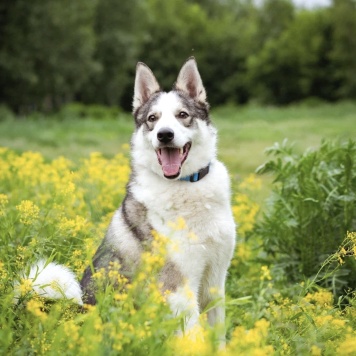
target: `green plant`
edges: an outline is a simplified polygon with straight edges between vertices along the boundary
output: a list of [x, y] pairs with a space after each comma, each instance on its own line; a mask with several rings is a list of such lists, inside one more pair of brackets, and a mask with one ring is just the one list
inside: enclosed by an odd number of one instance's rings
[[[293, 148], [284, 141], [281, 145], [277, 143], [266, 152], [275, 157], [257, 169], [259, 173], [273, 173], [275, 177], [274, 185], [267, 210], [257, 229], [263, 240], [264, 249], [278, 261], [284, 268], [288, 277], [295, 282], [303, 276], [312, 277], [319, 269], [326, 256], [336, 251], [347, 231], [354, 231], [356, 227], [356, 143], [353, 139], [346, 142], [331, 142], [323, 141], [319, 149], [309, 150], [302, 154], [296, 154]], [[333, 287], [334, 292], [339, 292], [346, 284], [353, 288], [356, 284], [355, 274], [356, 268], [354, 258], [344, 264], [338, 272], [323, 280], [322, 284], [328, 287]]]

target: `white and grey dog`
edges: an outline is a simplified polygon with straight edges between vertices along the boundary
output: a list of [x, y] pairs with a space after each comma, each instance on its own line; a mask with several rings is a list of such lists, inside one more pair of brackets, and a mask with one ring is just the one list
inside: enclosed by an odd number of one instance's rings
[[[194, 58], [189, 58], [181, 69], [171, 92], [163, 92], [151, 70], [144, 63], [137, 63], [133, 107], [136, 129], [132, 138], [132, 171], [125, 198], [120, 208], [115, 212], [105, 237], [93, 259], [93, 269], [108, 268], [110, 262], [120, 262], [122, 274], [131, 275], [140, 260], [141, 253], [151, 245], [153, 229], [167, 237], [170, 243], [179, 245], [178, 249], [169, 249], [167, 260], [159, 276], [163, 291], [170, 290], [167, 299], [173, 314], [187, 313], [186, 329], [190, 328], [197, 324], [200, 312], [218, 296], [223, 299], [225, 292], [225, 280], [235, 244], [235, 227], [230, 204], [230, 185], [228, 173], [225, 167], [216, 157], [216, 131], [209, 118], [209, 108], [204, 87]], [[95, 304], [95, 289], [92, 277], [93, 271], [91, 267], [87, 267], [79, 286], [69, 271], [61, 266], [51, 263], [41, 269], [33, 269], [32, 276], [38, 271], [36, 285], [57, 277], [66, 297], [75, 299], [80, 303]], [[208, 311], [208, 320], [211, 325], [224, 322], [224, 308], [221, 304]], [[174, 229], [170, 223], [175, 221], [179, 217], [185, 220], [186, 229], [180, 230]], [[51, 291], [46, 291], [49, 296], [56, 297]], [[187, 287], [191, 292], [188, 296]]]

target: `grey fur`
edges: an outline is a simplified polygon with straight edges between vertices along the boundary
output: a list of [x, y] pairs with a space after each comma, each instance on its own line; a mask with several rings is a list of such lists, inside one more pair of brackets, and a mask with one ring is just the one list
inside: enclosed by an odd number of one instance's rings
[[184, 277], [178, 268], [174, 263], [170, 261], [166, 261], [166, 263], [163, 268], [160, 274], [159, 279], [162, 284], [162, 292], [170, 291], [171, 292], [175, 292], [179, 286], [183, 285], [184, 279]]
[[210, 125], [211, 121], [209, 115], [209, 104], [206, 102], [199, 102], [191, 98], [189, 95], [182, 91], [173, 89], [178, 95], [186, 108], [188, 109], [189, 113], [192, 118], [198, 118], [205, 121]]
[[136, 126], [137, 130], [141, 125], [146, 124], [147, 124], [147, 118], [152, 105], [157, 101], [161, 93], [162, 92], [156, 92], [149, 98], [147, 102], [146, 102], [142, 105], [133, 113], [135, 121]]
[[[114, 216], [103, 241], [96, 252], [93, 258], [92, 265], [87, 267], [80, 283], [84, 294], [83, 301], [88, 304], [95, 304], [96, 300], [95, 295], [97, 288], [92, 274], [103, 267], [107, 273], [111, 262], [118, 262], [120, 265], [120, 273], [130, 280], [135, 272], [136, 266], [138, 261], [133, 261], [127, 258], [127, 256], [123, 256], [119, 248], [114, 246], [113, 241], [115, 241], [115, 219], [118, 218]], [[143, 204], [142, 204], [135, 199], [128, 188], [127, 193], [121, 207], [118, 212], [126, 226], [129, 233], [128, 239], [133, 238], [138, 241], [142, 250], [149, 250], [152, 240], [152, 228], [148, 222], [146, 215], [147, 211]], [[175, 265], [171, 262], [167, 261], [160, 274], [159, 278], [163, 285], [162, 292], [169, 290], [173, 292], [183, 283], [183, 276]]]
[[92, 264], [87, 267], [83, 275], [82, 279], [80, 283], [83, 293], [83, 301], [88, 304], [94, 305], [96, 302], [95, 293], [97, 288], [94, 280], [93, 279], [93, 272], [97, 272], [99, 269], [103, 268], [107, 271], [111, 262], [116, 262], [122, 265], [123, 263], [123, 259], [118, 249], [116, 249], [104, 239], [101, 245], [100, 245], [93, 258]]
[[146, 240], [151, 237], [152, 228], [147, 221], [147, 211], [146, 207], [135, 199], [129, 190], [128, 190], [126, 195], [122, 204], [122, 215], [125, 222], [127, 226], [132, 233], [132, 235], [140, 241]]

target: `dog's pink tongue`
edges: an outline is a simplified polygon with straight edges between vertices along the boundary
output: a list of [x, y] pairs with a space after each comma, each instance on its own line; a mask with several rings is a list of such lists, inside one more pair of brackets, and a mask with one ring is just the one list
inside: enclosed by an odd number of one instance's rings
[[162, 148], [160, 154], [160, 158], [163, 172], [166, 177], [173, 176], [175, 176], [179, 174], [181, 163], [181, 159], [179, 151], [179, 149], [171, 148]]

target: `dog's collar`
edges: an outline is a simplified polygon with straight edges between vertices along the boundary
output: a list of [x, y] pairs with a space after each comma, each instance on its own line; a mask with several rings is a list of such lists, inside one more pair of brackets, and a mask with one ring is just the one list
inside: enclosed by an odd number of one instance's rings
[[206, 176], [209, 172], [210, 168], [210, 162], [207, 166], [201, 169], [197, 172], [196, 172], [191, 175], [180, 178], [178, 179], [181, 181], [196, 182], [200, 180]]

